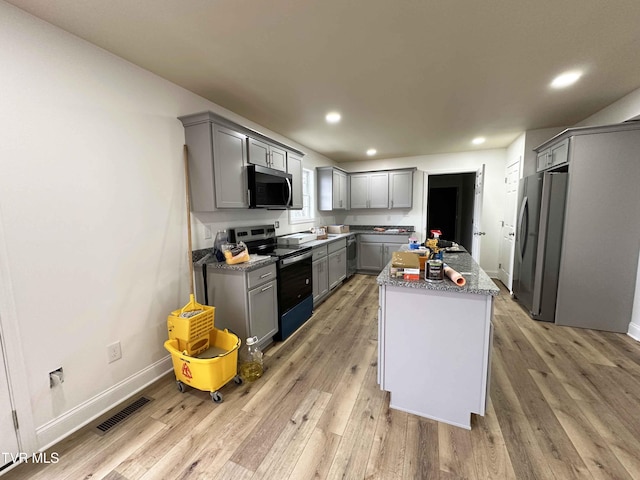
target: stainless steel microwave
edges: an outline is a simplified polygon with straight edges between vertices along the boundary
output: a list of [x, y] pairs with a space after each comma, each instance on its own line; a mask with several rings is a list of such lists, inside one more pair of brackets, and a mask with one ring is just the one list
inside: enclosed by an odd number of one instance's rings
[[248, 165], [247, 170], [248, 176], [249, 208], [286, 209], [292, 206], [292, 175], [285, 172], [256, 165]]

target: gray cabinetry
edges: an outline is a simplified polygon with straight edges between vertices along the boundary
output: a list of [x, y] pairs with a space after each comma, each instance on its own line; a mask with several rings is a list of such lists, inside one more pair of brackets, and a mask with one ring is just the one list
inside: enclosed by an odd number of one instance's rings
[[386, 172], [367, 172], [365, 173], [358, 173], [350, 174], [350, 209], [363, 208], [389, 208], [389, 174]]
[[[293, 175], [293, 189], [301, 192], [302, 172], [301, 166], [302, 152], [233, 122], [212, 112], [202, 112], [195, 114], [179, 117], [185, 129], [185, 141], [187, 146], [190, 177], [191, 207], [193, 211], [200, 212], [231, 208], [249, 208], [248, 200], [246, 167], [249, 162], [286, 172], [288, 168], [287, 156], [294, 156], [300, 163], [299, 175]], [[293, 208], [301, 208], [301, 194], [300, 205]]]
[[569, 161], [570, 138], [566, 138], [557, 143], [537, 153], [537, 172], [563, 165]]
[[246, 135], [213, 123], [213, 139], [215, 182], [215, 203], [217, 208], [248, 208], [248, 199], [246, 189], [247, 182], [245, 169], [247, 156], [246, 141]]
[[389, 172], [389, 208], [412, 208], [413, 190], [413, 170], [406, 170], [404, 171], [395, 171]]
[[263, 141], [249, 137], [248, 141], [249, 149], [248, 159], [249, 163], [258, 165], [283, 171], [286, 171], [287, 167], [286, 158], [286, 151]]
[[346, 244], [346, 238], [341, 238], [328, 244], [327, 248], [328, 252], [328, 276], [329, 290], [331, 290], [340, 284], [346, 277], [347, 267]]
[[185, 138], [188, 149], [188, 159], [190, 178], [191, 207], [194, 212], [211, 211], [223, 208], [248, 208], [246, 169], [247, 160], [246, 135], [232, 129], [211, 122], [202, 122], [185, 127]]
[[408, 243], [409, 235], [386, 235], [362, 234], [358, 236], [357, 246], [358, 244], [358, 270], [367, 273], [379, 273], [391, 260], [394, 251], [399, 250], [401, 245]]
[[302, 168], [302, 157], [289, 153], [287, 156], [287, 173], [292, 174], [292, 209], [303, 209], [303, 200], [302, 179], [303, 175]]
[[[539, 147], [538, 152], [554, 149], [561, 159], [565, 154], [562, 145], [568, 141], [568, 186], [565, 205], [555, 317], [555, 324], [623, 333], [627, 333], [633, 313], [634, 299], [638, 303], [636, 281], [637, 283], [640, 230], [640, 192], [638, 188], [640, 169], [638, 154], [640, 150], [640, 125], [637, 121], [616, 125], [570, 129]], [[547, 280], [542, 278], [543, 291]], [[538, 262], [545, 261], [539, 257]]]
[[[208, 298], [209, 304], [216, 307], [214, 320], [216, 328], [223, 329], [227, 328], [232, 331], [242, 339], [252, 336], [257, 336], [261, 347], [271, 343], [273, 337], [278, 330], [277, 299], [277, 277], [275, 264], [271, 264], [251, 271], [234, 270], [223, 268], [215, 268], [210, 266], [207, 270]], [[197, 298], [200, 303], [205, 302], [201, 269], [196, 275]]]
[[328, 255], [327, 244], [313, 248], [312, 278], [313, 288], [313, 297], [314, 307], [320, 303], [329, 292], [328, 262], [327, 253]]
[[316, 171], [317, 175], [317, 189], [318, 209], [322, 211], [341, 210], [345, 210], [349, 208], [348, 201], [348, 179], [345, 171], [333, 167], [317, 167]]

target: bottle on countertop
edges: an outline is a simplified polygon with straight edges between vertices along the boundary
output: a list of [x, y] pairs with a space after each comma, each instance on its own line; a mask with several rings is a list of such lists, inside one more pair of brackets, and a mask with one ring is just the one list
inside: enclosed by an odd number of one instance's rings
[[258, 338], [255, 336], [247, 338], [245, 345], [240, 351], [239, 355], [240, 359], [240, 364], [239, 373], [243, 380], [247, 382], [253, 382], [262, 376], [263, 372], [263, 354], [257, 344]]
[[213, 251], [217, 261], [221, 262], [225, 261], [224, 253], [221, 248], [222, 245], [228, 243], [228, 236], [226, 230], [221, 230], [217, 232], [214, 242]]

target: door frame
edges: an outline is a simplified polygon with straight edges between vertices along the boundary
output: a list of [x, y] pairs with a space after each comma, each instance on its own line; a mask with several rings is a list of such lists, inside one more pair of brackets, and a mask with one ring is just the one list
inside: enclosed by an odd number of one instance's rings
[[25, 358], [22, 347], [10, 273], [2, 213], [0, 208], [0, 329], [2, 333], [1, 339], [10, 397], [13, 409], [16, 413], [19, 427], [16, 433], [20, 451], [29, 454], [38, 452], [37, 438], [33, 415], [25, 365]]
[[[475, 168], [471, 167], [467, 167], [443, 169], [431, 169], [423, 171], [423, 192], [420, 231], [420, 234], [423, 235], [422, 241], [424, 241], [428, 238], [427, 225], [428, 199], [429, 183], [428, 179], [429, 175], [458, 174], [472, 173], [476, 174], [479, 168], [481, 168], [487, 164], [482, 163], [480, 166]], [[477, 252], [477, 258], [480, 259], [480, 252]], [[478, 265], [481, 262], [477, 261]]]

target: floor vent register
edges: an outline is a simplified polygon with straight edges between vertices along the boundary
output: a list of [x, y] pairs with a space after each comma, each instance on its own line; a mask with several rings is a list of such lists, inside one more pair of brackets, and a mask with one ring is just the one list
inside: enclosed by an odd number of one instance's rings
[[143, 396], [136, 400], [95, 427], [95, 432], [100, 435], [104, 435], [116, 426], [118, 425], [138, 411], [147, 404], [153, 400]]

